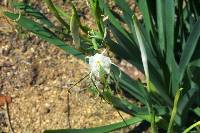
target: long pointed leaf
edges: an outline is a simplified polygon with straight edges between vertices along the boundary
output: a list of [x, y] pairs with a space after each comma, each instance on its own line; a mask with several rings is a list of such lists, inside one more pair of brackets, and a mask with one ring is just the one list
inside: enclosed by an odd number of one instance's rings
[[105, 1], [106, 0], [99, 0], [99, 4], [101, 9], [104, 13], [104, 14], [108, 15], [105, 17], [108, 17], [110, 22], [124, 35], [127, 39], [129, 39], [130, 42], [131, 40], [127, 32], [127, 31], [124, 30], [119, 22], [118, 20], [117, 22], [117, 20], [110, 10]]
[[186, 43], [186, 45], [182, 53], [179, 65], [179, 71], [177, 71], [176, 78], [173, 85], [174, 91], [178, 89], [177, 88], [185, 73], [187, 66], [191, 59], [198, 42], [200, 35], [200, 30], [196, 30], [199, 29], [200, 29], [200, 20], [198, 20], [194, 26], [192, 31]]
[[80, 47], [80, 40], [79, 31], [80, 23], [78, 15], [75, 7], [74, 6], [73, 4], [72, 6], [72, 14], [70, 22], [70, 29], [72, 36], [73, 40], [73, 44], [74, 44], [76, 49], [79, 49]]
[[46, 17], [38, 10], [25, 3], [20, 2], [20, 3], [13, 2], [12, 5], [13, 8], [19, 9], [24, 11], [25, 13], [38, 19], [44, 24], [45, 24], [49, 27], [53, 27], [54, 26], [52, 22]]
[[59, 21], [60, 23], [64, 25], [67, 29], [68, 31], [70, 28], [70, 27], [68, 23], [66, 22], [64, 21], [66, 20], [63, 20], [56, 8], [51, 0], [45, 0], [46, 3], [51, 11]]
[[[37, 23], [23, 16], [22, 15], [18, 21], [16, 21], [19, 25], [32, 32], [44, 40], [48, 41], [49, 43], [53, 44], [58, 47], [71, 54], [82, 60], [85, 60], [85, 55], [82, 53], [78, 51], [70, 46], [66, 44], [62, 41], [54, 34], [49, 30], [43, 27]], [[4, 14], [8, 17], [13, 20], [16, 20], [18, 18], [19, 14], [15, 14], [8, 12], [4, 12]]]
[[136, 117], [129, 119], [118, 123], [112, 124], [105, 126], [93, 128], [83, 129], [68, 129], [52, 130], [48, 130], [43, 133], [105, 133], [113, 131], [121, 128], [126, 127], [130, 125], [133, 125], [143, 121], [143, 119]]
[[157, 11], [156, 9], [157, 13], [157, 18], [158, 32], [159, 44], [162, 55], [165, 51], [165, 30], [164, 26], [165, 28], [164, 21], [164, 15], [163, 17], [164, 12], [163, 7], [164, 1], [162, 0], [156, 0], [157, 4], [156, 2]]

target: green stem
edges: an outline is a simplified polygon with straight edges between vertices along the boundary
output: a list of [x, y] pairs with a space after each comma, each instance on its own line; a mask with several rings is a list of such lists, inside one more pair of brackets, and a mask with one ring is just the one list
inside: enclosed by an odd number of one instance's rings
[[67, 29], [69, 31], [70, 30], [70, 26], [62, 19], [58, 12], [56, 8], [51, 0], [45, 0], [45, 2], [49, 8], [50, 10], [55, 16], [59, 21], [60, 23], [64, 25]]
[[151, 127], [152, 133], [157, 133], [157, 131], [155, 123], [155, 113], [152, 107], [151, 112]]
[[148, 98], [146, 101], [147, 106], [149, 114], [150, 114], [150, 118], [151, 130], [152, 133], [157, 133], [157, 131], [155, 123], [155, 114], [154, 110], [152, 106], [152, 103], [149, 95]]
[[177, 112], [177, 108], [179, 97], [180, 99], [181, 92], [183, 88], [180, 88], [176, 93], [174, 103], [173, 109], [171, 115], [171, 116], [168, 128], [167, 133], [172, 133], [173, 123]]
[[192, 129], [195, 127], [200, 125], [200, 121], [197, 122], [193, 124], [184, 131], [183, 133], [187, 133]]

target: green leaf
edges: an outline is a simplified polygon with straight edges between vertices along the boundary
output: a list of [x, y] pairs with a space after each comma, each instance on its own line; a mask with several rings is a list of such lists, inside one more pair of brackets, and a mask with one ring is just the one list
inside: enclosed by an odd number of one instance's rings
[[198, 84], [200, 80], [199, 70], [200, 66], [200, 59], [196, 59], [198, 60], [195, 60], [189, 63], [188, 67], [187, 68], [187, 72], [189, 80], [191, 83], [192, 84], [197, 84], [194, 86], [200, 86]]
[[153, 48], [152, 40], [155, 40], [155, 36], [154, 38], [155, 35], [153, 27], [154, 27], [153, 24], [152, 20], [153, 21], [154, 21], [152, 15], [151, 17], [151, 13], [152, 13], [150, 9], [149, 10], [150, 3], [154, 3], [154, 1], [153, 0], [150, 2], [147, 1], [149, 0], [137, 0], [137, 4], [139, 8], [142, 13], [145, 26], [145, 28], [143, 30], [145, 34], [144, 35], [147, 40], [147, 41], [150, 46], [152, 51], [156, 50], [154, 49]]
[[177, 79], [178, 68], [177, 63], [175, 59], [174, 52], [174, 47], [175, 41], [174, 37], [175, 19], [175, 4], [174, 0], [165, 0], [163, 3], [164, 12], [164, 16], [163, 17], [168, 21], [164, 22], [165, 26], [164, 25], [165, 43], [165, 47], [166, 53], [165, 55], [166, 59], [166, 63], [169, 69], [169, 72], [171, 76], [171, 80], [172, 88], [170, 85], [169, 91], [170, 95], [176, 96], [175, 95], [176, 93], [179, 88], [179, 86], [174, 87], [176, 86], [173, 84], [176, 84], [178, 82]]
[[[110, 24], [108, 24], [108, 26], [111, 30], [114, 36], [119, 43], [117, 44], [113, 44], [114, 42], [109, 39], [107, 40], [111, 50], [113, 51], [122, 58], [126, 60], [135, 66], [141, 71], [143, 72], [144, 70], [142, 65], [140, 52], [138, 48], [139, 47], [136, 47], [119, 31], [117, 29], [114, 25]], [[152, 75], [150, 75], [152, 78], [156, 86], [156, 88], [159, 88], [160, 90], [164, 87], [162, 82], [159, 82], [162, 80], [156, 80], [158, 79], [162, 79], [157, 71], [160, 69], [156, 68], [154, 68], [150, 63], [150, 68]], [[170, 102], [169, 97], [167, 98], [166, 94], [162, 91], [159, 91], [162, 93], [162, 97], [164, 94], [164, 98], [165, 96], [167, 102]], [[156, 64], [155, 62], [153, 63], [154, 60], [151, 58], [152, 64]]]
[[200, 118], [200, 107], [198, 107], [193, 110], [197, 116], [198, 115]]
[[50, 10], [59, 21], [59, 22], [65, 26], [67, 30], [70, 30], [70, 27], [68, 23], [64, 21], [60, 15], [58, 10], [56, 8], [51, 0], [45, 0], [45, 2]]
[[191, 86], [191, 88], [183, 95], [182, 96], [179, 101], [177, 109], [177, 115], [175, 120], [177, 125], [181, 127], [185, 124], [186, 120], [186, 119], [188, 116], [187, 114], [191, 106], [194, 102], [196, 97], [198, 96], [199, 88], [195, 86]]
[[104, 17], [108, 17], [108, 18], [112, 25], [113, 25], [118, 29], [116, 30], [120, 31], [120, 33], [124, 35], [130, 42], [131, 40], [129, 36], [129, 35], [126, 30], [123, 29], [119, 21], [117, 21], [116, 17], [113, 15], [106, 3], [105, 0], [99, 0], [99, 5], [101, 9], [104, 13], [106, 16]]
[[156, 5], [157, 11], [156, 9], [157, 13], [157, 17], [158, 33], [158, 38], [160, 49], [162, 54], [164, 54], [165, 50], [166, 50], [165, 47], [165, 27], [164, 29], [165, 25], [164, 20], [165, 20], [164, 15], [164, 9], [163, 11], [164, 1], [162, 0], [156, 0]]
[[183, 50], [180, 61], [180, 67], [181, 71], [184, 71], [186, 69], [187, 65], [189, 62], [193, 54], [195, 49], [200, 36], [200, 30], [196, 30], [199, 29], [200, 29], [200, 20], [198, 20], [194, 26], [192, 31], [186, 43], [186, 45], [184, 49]]
[[[68, 53], [69, 53], [84, 61], [85, 59], [85, 55], [82, 53], [78, 51], [70, 46], [66, 44], [62, 41], [53, 33], [49, 30], [43, 27], [39, 24], [23, 16], [21, 16], [19, 20], [15, 22], [18, 22], [16, 23], [28, 30], [32, 32], [44, 40], [49, 42], [49, 43], [53, 44], [58, 47], [62, 49]], [[8, 17], [13, 20], [16, 20], [18, 18], [19, 14], [15, 14], [8, 12], [4, 12], [4, 14]]]
[[[128, 114], [143, 118], [145, 118], [141, 116], [144, 115], [148, 116], [149, 114], [148, 109], [145, 105], [144, 107], [139, 107], [135, 105], [137, 103], [131, 103], [126, 100], [112, 95], [107, 93], [102, 94], [106, 97], [106, 101], [107, 99], [114, 107], [123, 111], [124, 112], [128, 113]], [[167, 108], [163, 106], [159, 106], [155, 105], [154, 108], [157, 116], [158, 115], [164, 115], [168, 113], [168, 112]]]
[[[108, 28], [112, 31], [113, 35], [116, 39], [118, 43], [117, 45], [121, 45], [119, 46], [121, 47], [125, 50], [127, 55], [129, 55], [131, 60], [133, 61], [129, 62], [136, 66], [139, 70], [143, 71], [143, 69], [141, 59], [139, 48], [133, 45], [133, 43], [123, 34], [121, 34], [123, 33], [119, 31], [117, 27], [116, 27], [111, 23], [107, 22]], [[113, 48], [111, 47], [110, 47], [111, 49]], [[112, 44], [107, 44], [110, 45]]]
[[126, 1], [122, 0], [115, 0], [115, 2], [120, 8], [123, 12], [123, 13], [122, 17], [124, 21], [128, 26], [130, 30], [131, 28], [131, 26], [133, 22], [132, 21], [133, 12], [130, 8], [130, 7], [127, 3]]
[[49, 28], [54, 26], [52, 22], [38, 10], [29, 5], [25, 3], [19, 2], [21, 3], [13, 2], [12, 5], [12, 7], [18, 9], [23, 10], [26, 14], [34, 17], [41, 21], [41, 22], [49, 27]]
[[49, 130], [43, 132], [45, 133], [105, 133], [113, 131], [121, 128], [126, 127], [130, 125], [138, 124], [138, 123], [143, 121], [143, 119], [136, 117], [129, 119], [118, 123], [112, 124], [105, 126], [93, 128], [79, 129], [67, 129], [53, 130]]
[[[144, 36], [141, 31], [141, 30], [138, 25], [139, 25], [139, 22], [138, 22], [136, 17], [134, 16], [133, 15], [133, 19], [136, 35], [137, 36], [140, 49], [141, 53], [142, 60], [144, 68], [146, 78], [147, 88], [149, 89], [148, 91], [155, 94], [156, 93], [157, 93], [164, 98], [165, 102], [171, 104], [171, 101], [169, 97], [165, 91], [164, 90], [164, 85], [160, 85], [164, 83], [160, 82], [162, 79], [161, 74], [159, 74], [158, 69], [159, 65], [154, 65], [157, 63], [156, 62], [155, 60], [154, 62], [149, 53], [147, 57], [146, 48], [144, 44], [146, 42], [143, 40]], [[150, 82], [154, 87], [155, 88], [150, 88]], [[150, 63], [147, 62], [149, 61]], [[148, 60], [147, 58], [148, 56]], [[157, 68], [155, 67], [157, 66]], [[161, 80], [158, 80], [159, 79]], [[159, 102], [159, 99], [158, 100]]]
[[[175, 7], [174, 0], [165, 0], [164, 5], [165, 16], [164, 16], [167, 21], [165, 24], [166, 40], [166, 59], [168, 66], [172, 72], [173, 67], [172, 64], [173, 66], [176, 62], [175, 61], [174, 54], [173, 50], [174, 52], [174, 29], [175, 25], [174, 27], [175, 19], [174, 21], [175, 11]], [[175, 92], [176, 94], [176, 91]]]
[[[145, 42], [146, 51], [149, 58], [151, 58], [150, 62], [153, 62], [152, 65], [158, 68], [159, 67], [158, 62], [158, 61], [162, 62], [164, 57], [163, 56], [162, 52], [160, 49], [160, 45], [158, 42], [157, 35], [156, 33], [157, 29], [154, 18], [157, 17], [155, 13], [154, 12], [156, 3], [155, 0], [150, 1], [146, 0], [136, 0], [138, 6], [142, 14], [142, 18], [140, 21], [140, 25], [137, 25], [140, 27], [141, 31], [143, 34], [143, 39]], [[133, 30], [132, 30], [133, 36], [134, 34]], [[134, 38], [134, 40], [137, 40], [135, 37]]]
[[57, 11], [62, 18], [64, 18], [64, 21], [65, 19], [68, 23], [70, 21], [70, 17], [60, 6], [56, 5], [55, 6], [55, 7]]
[[79, 31], [80, 23], [78, 15], [75, 7], [74, 6], [73, 4], [72, 6], [72, 14], [70, 22], [70, 29], [72, 36], [73, 40], [73, 44], [74, 44], [76, 49], [79, 49], [80, 47], [80, 40]]
[[99, 1], [97, 0], [89, 0], [89, 2], [91, 9], [92, 12], [96, 23], [100, 32], [102, 37], [103, 37], [104, 33], [104, 27], [102, 18], [101, 14], [102, 15], [99, 5]]
[[145, 100], [146, 102], [145, 98], [147, 94], [145, 89], [143, 85], [138, 81], [136, 81], [131, 78], [126, 74], [120, 70], [117, 66], [113, 65], [111, 67], [111, 73], [112, 71], [115, 77], [116, 77], [119, 82], [120, 87], [125, 91], [129, 93], [129, 94], [133, 96], [137, 99], [141, 101], [141, 102], [145, 104]]
[[190, 34], [187, 41], [184, 49], [183, 50], [180, 61], [179, 65], [179, 69], [180, 70], [176, 71], [176, 79], [173, 80], [174, 84], [173, 85], [174, 91], [175, 91], [179, 84], [181, 80], [182, 80], [188, 65], [191, 59], [198, 42], [200, 35], [200, 30], [196, 30], [199, 29], [200, 29], [200, 20], [198, 20], [194, 26], [193, 29]]
[[138, 107], [134, 104], [129, 102], [126, 100], [119, 98], [108, 93], [103, 93], [104, 97], [105, 95], [106, 100], [110, 102], [115, 108], [122, 110], [122, 111], [127, 113], [131, 115], [147, 115], [149, 114], [147, 108], [143, 107]]
[[143, 39], [141, 31], [139, 28], [138, 23], [136, 16], [133, 16], [133, 21], [135, 29], [135, 31], [139, 45], [141, 56], [142, 61], [144, 69], [145, 75], [147, 86], [148, 93], [149, 91], [151, 94], [152, 90], [150, 88], [149, 82], [150, 78], [149, 80], [149, 74], [148, 61], [146, 51], [143, 40], [142, 37]]

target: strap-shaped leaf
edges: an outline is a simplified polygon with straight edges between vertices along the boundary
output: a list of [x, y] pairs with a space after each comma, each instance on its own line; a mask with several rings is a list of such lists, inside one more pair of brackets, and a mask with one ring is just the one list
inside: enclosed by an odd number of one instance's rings
[[194, 14], [195, 19], [199, 19], [200, 13], [199, 4], [200, 6], [200, 1], [198, 0], [192, 0], [188, 1], [190, 3], [187, 5], [192, 6], [188, 9], [190, 9], [190, 12]]
[[[148, 90], [152, 92], [153, 92], [153, 91], [157, 93], [165, 99], [165, 102], [171, 103], [171, 101], [169, 97], [166, 93], [163, 88], [165, 88], [164, 85], [163, 86], [161, 85], [160, 87], [160, 83], [162, 84], [164, 83], [160, 82], [161, 81], [162, 81], [162, 77], [158, 78], [161, 80], [157, 80], [155, 77], [157, 76], [161, 76], [158, 71], [159, 70], [154, 69], [156, 68], [158, 69], [159, 67], [159, 65], [155, 65], [156, 62], [151, 62], [152, 58], [148, 54], [148, 57], [146, 53], [146, 48], [144, 44], [146, 42], [143, 39], [143, 35], [141, 31], [139, 25], [138, 27], [139, 23], [136, 18], [137, 17], [133, 16], [133, 20], [135, 28], [135, 30], [138, 40], [138, 42], [140, 46], [141, 55], [143, 60], [143, 65], [144, 67], [147, 85], [148, 87], [146, 88], [151, 89], [151, 88], [149, 88], [150, 79], [151, 81], [155, 86], [154, 89], [152, 88], [153, 90]], [[150, 63], [147, 62], [149, 61]], [[149, 74], [150, 71], [150, 76]]]
[[200, 118], [200, 107], [198, 107], [193, 110], [197, 116], [198, 115]]
[[65, 22], [69, 22], [70, 21], [70, 17], [69, 14], [66, 13], [64, 9], [63, 9], [59, 6], [58, 5], [54, 5], [57, 11], [61, 17], [65, 20], [67, 21]]
[[50, 10], [55, 16], [59, 21], [60, 23], [64, 25], [67, 29], [68, 31], [70, 28], [70, 27], [68, 23], [64, 20], [62, 18], [59, 13], [59, 12], [55, 6], [54, 5], [52, 1], [50, 0], [45, 0], [45, 1], [48, 6]]
[[[120, 98], [117, 97], [112, 95], [109, 93], [104, 93], [104, 95], [109, 102], [116, 108], [125, 112], [131, 115], [137, 116], [140, 117], [143, 115], [149, 115], [148, 108], [146, 107], [139, 107], [134, 104], [136, 103], [131, 103], [124, 99]], [[168, 113], [168, 111], [166, 107], [160, 106], [154, 106], [155, 112], [156, 110], [156, 115], [164, 115]]]
[[174, 37], [175, 19], [175, 4], [174, 0], [165, 0], [163, 5], [164, 9], [164, 16], [166, 21], [167, 19], [167, 22], [165, 22], [165, 38], [166, 46], [165, 44], [166, 54], [166, 62], [169, 69], [171, 75], [172, 87], [170, 87], [169, 94], [175, 96], [176, 92], [177, 91], [179, 87], [174, 85], [178, 83], [177, 78], [178, 68], [177, 63], [175, 59], [174, 52], [174, 46], [175, 42]]
[[105, 126], [93, 128], [79, 129], [68, 129], [52, 130], [48, 130], [43, 133], [107, 133], [121, 128], [126, 127], [130, 125], [138, 124], [138, 123], [143, 121], [143, 119], [136, 117], [129, 119], [118, 123], [112, 124]]
[[149, 113], [147, 108], [143, 107], [138, 107], [133, 103], [128, 102], [128, 101], [118, 97], [112, 95], [112, 94], [104, 92], [103, 95], [108, 102], [109, 102], [116, 108], [131, 115], [148, 115]]
[[126, 1], [122, 0], [115, 0], [115, 2], [120, 8], [123, 12], [122, 18], [127, 25], [128, 25], [129, 29], [131, 29], [132, 20], [133, 12], [130, 8], [130, 7]]
[[[192, 67], [200, 67], [200, 59], [199, 59], [197, 60], [196, 60], [190, 63], [187, 68], [187, 73], [188, 79], [190, 83], [190, 87], [186, 92], [182, 98], [180, 100], [178, 107], [178, 115], [176, 117], [176, 121], [179, 126], [184, 126], [186, 120], [188, 115], [187, 114], [191, 108], [191, 105], [193, 105], [199, 96], [200, 89], [198, 83], [198, 82], [193, 81], [194, 76], [192, 71]], [[198, 79], [199, 81], [199, 78]]]
[[151, 3], [155, 3], [155, 1], [153, 0], [152, 1], [148, 3], [148, 0], [138, 0], [136, 1], [139, 8], [142, 13], [145, 26], [145, 29], [143, 29], [145, 34], [144, 35], [147, 40], [147, 41], [153, 51], [153, 45], [152, 40], [155, 40], [154, 35], [155, 35], [154, 33], [153, 24], [152, 20], [153, 22], [153, 16], [152, 18], [150, 7], [149, 8], [150, 4]]
[[17, 2], [13, 2], [12, 5], [12, 7], [18, 9], [23, 10], [26, 14], [34, 17], [41, 21], [41, 22], [49, 27], [53, 27], [54, 26], [52, 22], [38, 10], [27, 4], [22, 2], [18, 3]]
[[186, 43], [186, 45], [181, 56], [180, 63], [179, 62], [181, 71], [184, 71], [186, 69], [187, 65], [189, 62], [191, 58], [196, 47], [198, 41], [200, 37], [200, 30], [197, 29], [200, 29], [200, 20], [198, 20], [194, 26], [192, 31]]
[[126, 30], [124, 30], [119, 22], [114, 15], [113, 15], [105, 1], [107, 0], [98, 0], [99, 2], [100, 7], [102, 11], [103, 11], [106, 16], [104, 17], [108, 17], [110, 22], [113, 24], [111, 25], [114, 25], [120, 32], [121, 33], [130, 41], [131, 41], [130, 37]]
[[[18, 22], [16, 23], [28, 30], [32, 32], [38, 36], [42, 39], [49, 42], [49, 43], [53, 44], [58, 47], [71, 54], [82, 60], [85, 60], [85, 55], [82, 53], [78, 51], [70, 46], [66, 44], [62, 41], [54, 34], [49, 30], [43, 27], [39, 24], [23, 16], [21, 16], [19, 20], [15, 22]], [[16, 20], [18, 18], [19, 14], [15, 14], [8, 12], [4, 12], [4, 14], [8, 17], [13, 20]]]
[[97, 25], [99, 30], [101, 34], [102, 37], [104, 34], [104, 27], [102, 18], [101, 14], [102, 15], [99, 5], [99, 1], [97, 0], [89, 0], [89, 5], [90, 3], [91, 10], [93, 14], [93, 16]]
[[[198, 93], [193, 95], [197, 96], [193, 99], [191, 99], [189, 100], [193, 103], [192, 104], [194, 104], [198, 106], [200, 105], [200, 96], [199, 98], [200, 94], [200, 88], [199, 88], [200, 86], [198, 84], [200, 80], [200, 74], [199, 76], [200, 70], [199, 72], [200, 64], [200, 59], [199, 59], [192, 61], [189, 65], [187, 69], [187, 74], [189, 82], [191, 87], [196, 88], [198, 89]], [[193, 110], [199, 117], [200, 115], [200, 110], [199, 112], [200, 108], [198, 107]], [[186, 107], [186, 109], [184, 113], [185, 115], [188, 111], [188, 108], [190, 107]], [[186, 118], [185, 116], [184, 120]], [[191, 105], [191, 103], [189, 104]]]
[[[173, 64], [177, 62], [175, 62], [174, 53], [174, 27], [175, 27], [174, 25], [175, 21], [174, 17], [175, 13], [175, 5], [174, 0], [164, 0], [164, 6], [163, 4], [164, 10], [164, 16], [166, 21], [167, 19], [167, 22], [165, 22], [165, 26], [166, 38], [166, 59], [168, 66], [172, 72], [173, 67], [172, 69], [172, 66]], [[176, 91], [175, 92], [176, 94]]]
[[80, 47], [80, 39], [79, 32], [80, 22], [76, 9], [72, 3], [72, 14], [70, 22], [70, 29], [72, 36], [73, 40], [73, 44], [74, 44], [76, 49], [79, 49]]
[[133, 16], [133, 19], [134, 27], [137, 38], [139, 45], [138, 43], [140, 50], [142, 62], [144, 69], [145, 75], [147, 86], [148, 92], [152, 92], [152, 91], [149, 85], [149, 79], [150, 81], [149, 76], [149, 72], [148, 61], [149, 59], [147, 58], [147, 54], [146, 50], [142, 36], [142, 33], [138, 25], [140, 24], [138, 22], [136, 16]]
[[138, 81], [134, 80], [127, 75], [118, 68], [117, 66], [113, 65], [111, 66], [111, 70], [115, 76], [115, 77], [119, 77], [116, 79], [119, 81], [119, 85], [123, 90], [127, 92], [131, 95], [133, 96], [140, 101], [145, 104], [146, 99], [147, 95], [146, 91], [143, 85]]
[[158, 36], [159, 46], [162, 54], [164, 54], [165, 50], [166, 50], [165, 47], [165, 27], [164, 18], [165, 20], [164, 15], [164, 10], [163, 8], [164, 4], [164, 0], [156, 0], [156, 4], [157, 18], [158, 32]]
[[137, 48], [135, 44], [135, 47], [130, 40], [123, 35], [125, 34], [121, 34], [123, 33], [119, 31], [117, 27], [116, 27], [111, 23], [107, 22], [108, 27], [112, 32], [113, 36], [114, 36], [120, 46], [124, 48], [122, 49], [125, 49], [128, 55], [129, 53], [130, 57], [134, 63], [133, 65], [135, 65], [138, 69], [143, 70], [142, 65], [140, 54], [138, 47]]
[[[109, 28], [112, 32], [114, 36], [120, 45], [131, 55], [131, 60], [132, 58], [133, 62], [130, 62], [134, 64], [139, 70], [143, 71], [143, 69], [140, 55], [138, 46], [132, 41], [130, 39], [129, 34], [125, 31], [117, 20], [112, 14], [107, 6], [103, 0], [100, 0], [101, 5], [102, 3], [102, 7], [103, 9], [105, 14], [108, 14], [109, 20], [110, 23], [107, 23]], [[158, 64], [152, 54], [152, 51], [150, 50], [148, 50], [148, 56], [150, 56], [151, 60], [149, 61], [153, 61], [151, 63], [156, 66], [156, 68], [155, 70], [157, 71], [159, 67], [157, 64]], [[150, 46], [146, 45], [147, 48]], [[115, 1], [118, 2], [120, 1]], [[136, 39], [135, 41], [137, 41]]]
[[196, 96], [198, 96], [199, 88], [196, 86], [192, 85], [190, 89], [182, 96], [179, 102], [177, 109], [177, 115], [175, 119], [176, 124], [181, 127], [182, 125], [183, 127], [185, 123], [186, 125], [186, 119], [188, 116], [187, 114], [192, 104], [194, 103]]
[[[143, 72], [144, 70], [142, 64], [140, 53], [138, 47], [135, 47], [128, 39], [124, 39], [127, 38], [119, 31], [117, 29], [114, 25], [110, 24], [108, 24], [108, 26], [111, 30], [114, 36], [118, 42], [118, 44], [113, 41], [110, 39], [107, 40], [111, 50], [113, 51], [122, 58], [126, 60], [135, 66], [141, 71]], [[154, 65], [157, 63], [149, 62], [151, 63], [149, 67], [150, 67], [150, 72], [151, 70], [152, 75], [150, 75], [152, 78], [156, 87], [157, 88], [162, 89], [164, 86], [162, 82], [161, 81], [163, 80], [156, 80], [158, 79], [162, 79], [161, 74], [160, 76], [158, 67], [156, 67], [151, 64], [155, 64]], [[165, 95], [167, 103], [168, 102], [170, 102], [169, 97], [168, 99]], [[167, 93], [163, 93], [163, 91], [160, 92], [164, 94], [166, 94]], [[153, 61], [155, 60], [150, 60]]]
[[195, 49], [198, 43], [198, 41], [200, 37], [200, 30], [196, 30], [199, 29], [200, 29], [200, 20], [198, 20], [194, 26], [190, 35], [189, 36], [184, 49], [183, 50], [180, 61], [179, 66], [179, 70], [174, 74], [176, 75], [174, 81], [173, 79], [174, 83], [172, 84], [174, 89], [172, 90], [175, 91], [176, 91], [178, 86], [179, 86], [180, 81], [182, 80], [188, 65], [191, 59]]

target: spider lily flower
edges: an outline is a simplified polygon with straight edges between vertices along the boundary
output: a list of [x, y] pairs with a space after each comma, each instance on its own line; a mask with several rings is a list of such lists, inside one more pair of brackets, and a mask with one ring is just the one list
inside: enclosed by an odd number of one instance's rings
[[102, 70], [104, 71], [104, 73], [109, 75], [110, 73], [110, 67], [112, 62], [111, 61], [109, 57], [102, 55], [104, 54], [99, 54], [97, 53], [93, 56], [89, 57], [89, 64], [91, 71], [91, 75], [89, 76], [96, 76], [94, 77], [100, 78]]

